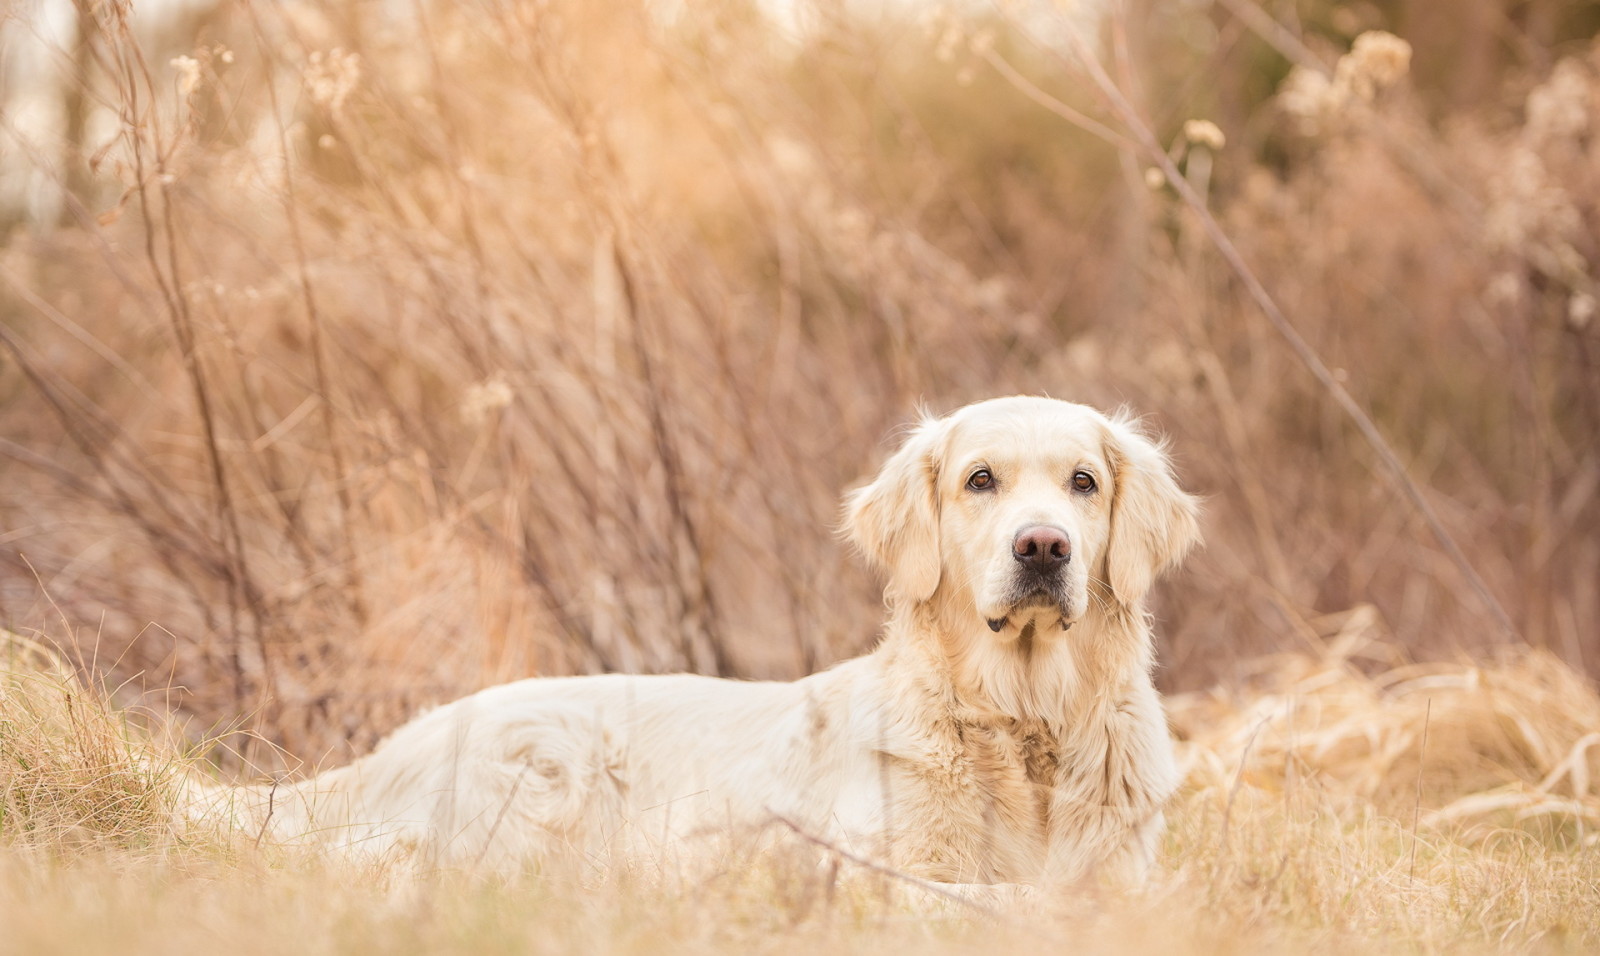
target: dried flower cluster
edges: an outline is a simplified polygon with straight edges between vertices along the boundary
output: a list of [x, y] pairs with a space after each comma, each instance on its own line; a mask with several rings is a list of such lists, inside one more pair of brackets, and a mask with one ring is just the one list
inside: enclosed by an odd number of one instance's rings
[[1353, 108], [1373, 103], [1379, 92], [1397, 84], [1408, 73], [1412, 50], [1410, 43], [1385, 31], [1368, 31], [1357, 37], [1351, 50], [1339, 59], [1331, 76], [1308, 66], [1295, 66], [1279, 90], [1278, 99], [1281, 108], [1294, 119], [1303, 133], [1313, 135], [1323, 132]]
[[197, 90], [201, 81], [201, 69], [199, 61], [185, 54], [171, 59], [170, 64], [177, 73], [177, 83], [180, 96], [186, 98]]
[[1219, 151], [1223, 149], [1226, 143], [1226, 138], [1221, 129], [1212, 121], [1201, 119], [1192, 119], [1185, 122], [1183, 129], [1183, 136], [1191, 146], [1199, 146], [1215, 151]]
[[341, 112], [346, 101], [359, 85], [361, 71], [360, 58], [358, 54], [335, 47], [327, 51], [313, 51], [304, 72], [304, 78], [307, 90], [313, 102], [336, 115]]
[[487, 380], [473, 385], [466, 391], [461, 404], [461, 416], [463, 421], [470, 425], [483, 425], [493, 412], [507, 408], [512, 402], [514, 393], [503, 375], [498, 375]]
[[1565, 320], [1577, 331], [1587, 328], [1593, 316], [1596, 287], [1594, 271], [1582, 248], [1589, 240], [1583, 204], [1575, 190], [1590, 186], [1600, 154], [1589, 135], [1600, 112], [1600, 78], [1591, 55], [1570, 56], [1557, 63], [1548, 78], [1529, 92], [1524, 103], [1524, 123], [1505, 147], [1505, 155], [1490, 167], [1484, 237], [1500, 255], [1525, 266], [1513, 266], [1491, 281], [1506, 290], [1499, 297], [1506, 301], [1521, 301], [1524, 286], [1534, 273], [1567, 293]]

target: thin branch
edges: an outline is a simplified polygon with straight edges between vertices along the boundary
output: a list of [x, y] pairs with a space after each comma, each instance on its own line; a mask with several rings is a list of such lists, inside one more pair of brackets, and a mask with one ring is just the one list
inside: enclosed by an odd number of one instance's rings
[[0, 281], [7, 285], [20, 299], [121, 372], [153, 402], [163, 402], [163, 397], [143, 375], [120, 355], [82, 326], [30, 289], [11, 271], [0, 265]]
[[1310, 344], [1297, 331], [1196, 192], [1103, 66], [1085, 38], [1072, 33], [1068, 40], [1076, 57], [1067, 64], [1087, 74], [1124, 127], [1129, 131], [1144, 158], [1158, 167], [1174, 190], [1197, 217], [1209, 239], [1246, 288], [1247, 292], [1304, 366], [1356, 426], [1417, 512], [1422, 516], [1436, 540], [1507, 638], [1517, 638], [1517, 631], [1508, 613], [1469, 561], [1375, 423], [1348, 392]]
[[472, 870], [478, 870], [482, 864], [492, 846], [496, 835], [505, 818], [507, 813], [521, 786], [528, 773], [532, 768], [532, 764], [525, 764], [515, 779], [486, 836], [483, 844], [472, 865]]
[[1048, 111], [1117, 148], [1132, 151], [1134, 144], [1121, 134], [1068, 105], [1045, 91], [1030, 80], [992, 49], [982, 53], [985, 60], [1021, 93]]
[[999, 911], [926, 880], [850, 852], [825, 839], [812, 834], [793, 821], [777, 813], [772, 813], [772, 820], [783, 825], [805, 841], [830, 852], [847, 861], [879, 874], [902, 882], [974, 910], [986, 916], [999, 920], [1005, 918]]
[[1303, 43], [1297, 35], [1251, 0], [1218, 0], [1218, 2], [1268, 44], [1292, 62], [1317, 71], [1325, 75], [1332, 75], [1332, 69], [1308, 47]]
[[1264, 717], [1254, 728], [1241, 753], [1239, 765], [1229, 790], [1221, 822], [1218, 859], [1220, 864], [1226, 861], [1230, 833], [1231, 815], [1236, 797], [1242, 785], [1242, 781], [1247, 767], [1250, 752], [1261, 731], [1269, 721], [1271, 717]]
[[[1374, 112], [1363, 110], [1369, 121], [1369, 130], [1397, 163], [1413, 176], [1423, 188], [1464, 215], [1474, 219], [1481, 215], [1482, 203], [1452, 178], [1419, 147], [1405, 141]], [[1291, 63], [1328, 77], [1334, 75], [1334, 69], [1309, 47], [1294, 33], [1252, 0], [1218, 0], [1222, 5], [1249, 29]], [[1470, 242], [1480, 242], [1479, 232], [1464, 230]]]
[[[309, 346], [319, 403], [320, 419], [333, 467], [332, 483], [338, 508], [344, 583], [349, 589], [349, 604], [360, 626], [365, 627], [369, 617], [352, 530], [354, 504], [347, 483], [348, 473], [338, 433], [333, 390], [327, 370], [327, 349], [322, 320], [310, 276], [295, 185], [295, 163], [277, 93], [275, 78], [269, 75], [264, 83], [275, 126], [282, 163], [282, 198], [296, 270], [296, 278], [308, 324]], [[254, 2], [245, 2], [245, 6], [258, 45], [269, 63], [267, 39]]]
[[275, 776], [271, 784], [268, 795], [268, 805], [267, 812], [262, 821], [261, 826], [254, 840], [254, 847], [259, 848], [263, 839], [268, 831], [275, 812], [275, 800], [277, 791], [279, 787], [279, 779]]

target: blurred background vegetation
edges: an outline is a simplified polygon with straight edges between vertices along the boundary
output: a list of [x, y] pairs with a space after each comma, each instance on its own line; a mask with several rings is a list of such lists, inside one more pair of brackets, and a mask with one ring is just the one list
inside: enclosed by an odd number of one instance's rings
[[[916, 411], [1021, 391], [1137, 410], [1167, 436], [1187, 486], [1207, 497], [1207, 544], [1156, 598], [1165, 687], [1204, 687], [1266, 649], [1314, 647], [1358, 610], [1407, 655], [1429, 659], [1531, 643], [1591, 676], [1600, 671], [1600, 360], [1595, 313], [1600, 201], [1600, 2], [1198, 0], [958, 5], [550, 0], [118, 3], [21, 0], [0, 24], [0, 627], [49, 635], [128, 704], [189, 721], [193, 734], [234, 725], [309, 761], [358, 753], [419, 706], [513, 677], [606, 669], [789, 678], [869, 648], [882, 614], [878, 586], [833, 534], [840, 491], [870, 474]], [[1518, 632], [1507, 636], [1346, 417], [1269, 326], [1173, 190], [1137, 155], [1068, 119], [1079, 114], [1122, 131], [1072, 58], [1084, 36], [1295, 325], [1377, 423]]]

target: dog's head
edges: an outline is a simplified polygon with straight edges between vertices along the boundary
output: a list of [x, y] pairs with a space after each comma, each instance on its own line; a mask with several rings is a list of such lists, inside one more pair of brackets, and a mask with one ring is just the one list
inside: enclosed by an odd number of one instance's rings
[[1045, 398], [1013, 397], [972, 404], [945, 418], [923, 420], [870, 484], [852, 493], [846, 501], [845, 531], [870, 560], [888, 573], [890, 600], [903, 605], [940, 601], [947, 614], [964, 615], [998, 633], [1014, 635], [1024, 626], [1068, 628], [1087, 614], [1092, 592], [1131, 608], [1139, 604], [1158, 574], [1181, 559], [1199, 538], [1196, 500], [1178, 487], [1163, 449], [1126, 420], [1110, 419], [1089, 407]]

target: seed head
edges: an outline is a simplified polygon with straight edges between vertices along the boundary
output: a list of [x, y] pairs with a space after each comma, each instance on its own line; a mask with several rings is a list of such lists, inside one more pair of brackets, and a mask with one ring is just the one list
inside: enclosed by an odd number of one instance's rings
[[170, 64], [177, 72], [177, 79], [180, 95], [186, 98], [192, 94], [199, 86], [201, 79], [200, 63], [195, 58], [183, 55], [170, 59]]
[[1183, 132], [1186, 139], [1193, 145], [1206, 147], [1214, 152], [1220, 151], [1225, 145], [1226, 141], [1225, 136], [1219, 127], [1212, 121], [1201, 119], [1192, 119], [1185, 122]]
[[515, 395], [503, 376], [498, 374], [482, 382], [470, 386], [464, 395], [461, 407], [461, 415], [464, 422], [470, 425], [480, 425], [487, 421], [492, 412], [508, 407]]
[[348, 97], [356, 88], [360, 79], [360, 60], [358, 54], [344, 51], [337, 47], [325, 52], [317, 51], [311, 54], [303, 76], [312, 101], [334, 114], [339, 113]]

